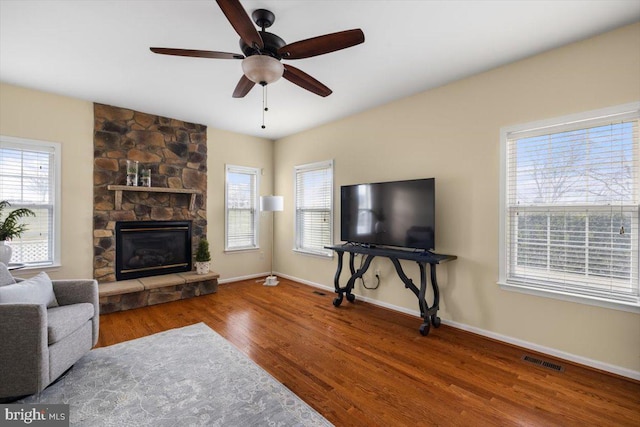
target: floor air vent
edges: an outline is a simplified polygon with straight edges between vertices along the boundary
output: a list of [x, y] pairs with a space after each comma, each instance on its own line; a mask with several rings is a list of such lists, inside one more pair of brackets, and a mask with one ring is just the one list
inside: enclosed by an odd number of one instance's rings
[[321, 296], [325, 296], [326, 294], [324, 292], [318, 291], [313, 291], [313, 293]]
[[560, 365], [539, 359], [531, 356], [525, 355], [524, 354], [521, 358], [523, 361], [540, 366], [554, 370], [558, 372], [564, 372], [564, 367]]

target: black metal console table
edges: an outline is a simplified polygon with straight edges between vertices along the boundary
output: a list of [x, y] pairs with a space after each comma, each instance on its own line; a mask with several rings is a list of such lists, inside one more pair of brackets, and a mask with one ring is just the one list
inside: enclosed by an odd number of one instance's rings
[[[393, 264], [398, 275], [407, 288], [413, 292], [418, 299], [420, 311], [423, 322], [418, 331], [424, 336], [428, 335], [431, 323], [436, 328], [440, 326], [440, 318], [436, 315], [439, 308], [439, 290], [436, 277], [436, 265], [457, 259], [457, 256], [437, 254], [426, 251], [413, 251], [385, 248], [371, 247], [349, 244], [324, 247], [336, 252], [338, 256], [338, 265], [334, 280], [335, 291], [338, 295], [333, 301], [334, 307], [339, 307], [346, 295], [347, 301], [354, 303], [356, 297], [352, 293], [356, 280], [364, 275], [370, 266], [371, 262], [376, 256], [389, 258]], [[420, 271], [420, 289], [416, 286], [410, 278], [405, 274], [399, 260], [412, 260], [418, 264]], [[341, 287], [339, 281], [343, 266], [343, 256], [346, 251], [350, 254], [349, 265], [351, 276], [345, 287]], [[429, 306], [426, 300], [427, 281], [426, 272], [426, 264], [430, 265], [430, 275], [434, 298], [433, 304]], [[357, 253], [366, 258], [359, 269], [355, 269], [354, 260]]]

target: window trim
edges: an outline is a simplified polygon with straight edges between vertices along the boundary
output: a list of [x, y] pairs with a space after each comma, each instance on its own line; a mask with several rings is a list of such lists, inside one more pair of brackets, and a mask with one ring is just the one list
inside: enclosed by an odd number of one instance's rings
[[[260, 168], [227, 164], [225, 166], [225, 196], [224, 209], [225, 213], [224, 238], [224, 253], [234, 253], [260, 250], [259, 229], [259, 200], [260, 178]], [[229, 235], [228, 224], [228, 215], [229, 211], [228, 206], [228, 175], [230, 171], [233, 172], [251, 174], [255, 175], [254, 209], [253, 217], [254, 229], [254, 239], [255, 245], [235, 248], [228, 247], [228, 239]]]
[[297, 253], [318, 257], [325, 259], [332, 259], [335, 253], [329, 250], [321, 251], [316, 251], [300, 248], [298, 244], [298, 226], [297, 203], [297, 176], [300, 171], [308, 171], [318, 169], [329, 168], [331, 172], [330, 186], [331, 190], [329, 209], [329, 231], [330, 239], [333, 239], [334, 231], [333, 223], [334, 207], [334, 159], [298, 165], [294, 167], [293, 178], [293, 182], [294, 186], [293, 191], [294, 200], [293, 207], [293, 215], [294, 219], [293, 224], [293, 251]]
[[62, 227], [61, 222], [61, 207], [62, 201], [61, 192], [62, 170], [62, 145], [58, 142], [48, 141], [2, 135], [0, 135], [0, 139], [6, 146], [19, 148], [30, 147], [39, 148], [46, 147], [53, 150], [53, 183], [52, 188], [54, 193], [52, 198], [53, 208], [53, 216], [52, 245], [53, 255], [51, 263], [34, 264], [25, 266], [23, 270], [42, 270], [61, 267], [61, 246]]
[[556, 290], [535, 288], [518, 283], [508, 282], [507, 277], [507, 266], [508, 262], [506, 258], [507, 248], [506, 236], [507, 214], [507, 167], [508, 153], [507, 140], [515, 134], [521, 133], [528, 136], [548, 132], [553, 128], [553, 132], [560, 132], [581, 122], [592, 122], [596, 119], [601, 118], [605, 119], [611, 115], [621, 119], [626, 116], [637, 115], [640, 110], [640, 102], [625, 104], [553, 118], [500, 128], [500, 172], [499, 195], [499, 275], [497, 284], [504, 290], [513, 291], [525, 294], [562, 300], [600, 307], [636, 313], [640, 313], [640, 301], [634, 302], [616, 301], [595, 296], [583, 295]]

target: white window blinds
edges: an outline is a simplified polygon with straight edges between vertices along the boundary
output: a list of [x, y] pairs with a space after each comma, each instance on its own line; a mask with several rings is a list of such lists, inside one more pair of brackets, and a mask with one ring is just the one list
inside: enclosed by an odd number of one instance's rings
[[506, 282], [513, 285], [634, 305], [639, 305], [638, 261], [640, 184], [639, 161], [640, 153], [638, 131], [639, 112], [634, 110], [538, 129], [511, 132], [506, 135], [505, 253]]
[[6, 137], [0, 137], [0, 200], [7, 200], [11, 205], [8, 211], [4, 212], [3, 218], [9, 211], [19, 208], [27, 208], [32, 210], [36, 216], [22, 218], [21, 222], [25, 224], [27, 230], [20, 237], [11, 240], [12, 255], [11, 262], [18, 263], [23, 263], [29, 266], [49, 265], [53, 264], [56, 256], [55, 252], [56, 196], [56, 164], [59, 148], [59, 144], [22, 140]]
[[239, 250], [254, 249], [258, 247], [258, 215], [257, 208], [258, 174], [259, 170], [255, 168], [226, 165], [226, 217], [225, 250]]
[[326, 256], [332, 256], [332, 251], [323, 248], [332, 244], [332, 211], [333, 189], [333, 161], [326, 161], [295, 167], [295, 250], [312, 254]]

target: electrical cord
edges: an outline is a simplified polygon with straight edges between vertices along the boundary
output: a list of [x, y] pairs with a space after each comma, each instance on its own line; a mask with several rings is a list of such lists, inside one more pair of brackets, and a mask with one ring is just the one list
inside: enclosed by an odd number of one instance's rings
[[365, 289], [372, 290], [378, 289], [378, 288], [380, 284], [380, 278], [378, 274], [375, 275], [377, 282], [375, 286], [373, 287], [367, 287], [365, 284], [364, 280], [362, 281], [363, 285], [364, 288], [365, 286]]
[[[365, 282], [364, 277], [365, 276], [361, 276], [360, 279], [362, 281], [362, 285], [365, 289], [369, 290], [373, 290], [378, 289], [378, 288], [380, 284], [380, 278], [378, 274], [375, 275], [377, 282], [375, 286], [373, 287], [368, 287]], [[363, 267], [364, 261], [364, 257], [365, 256], [361, 255], [359, 270]]]

